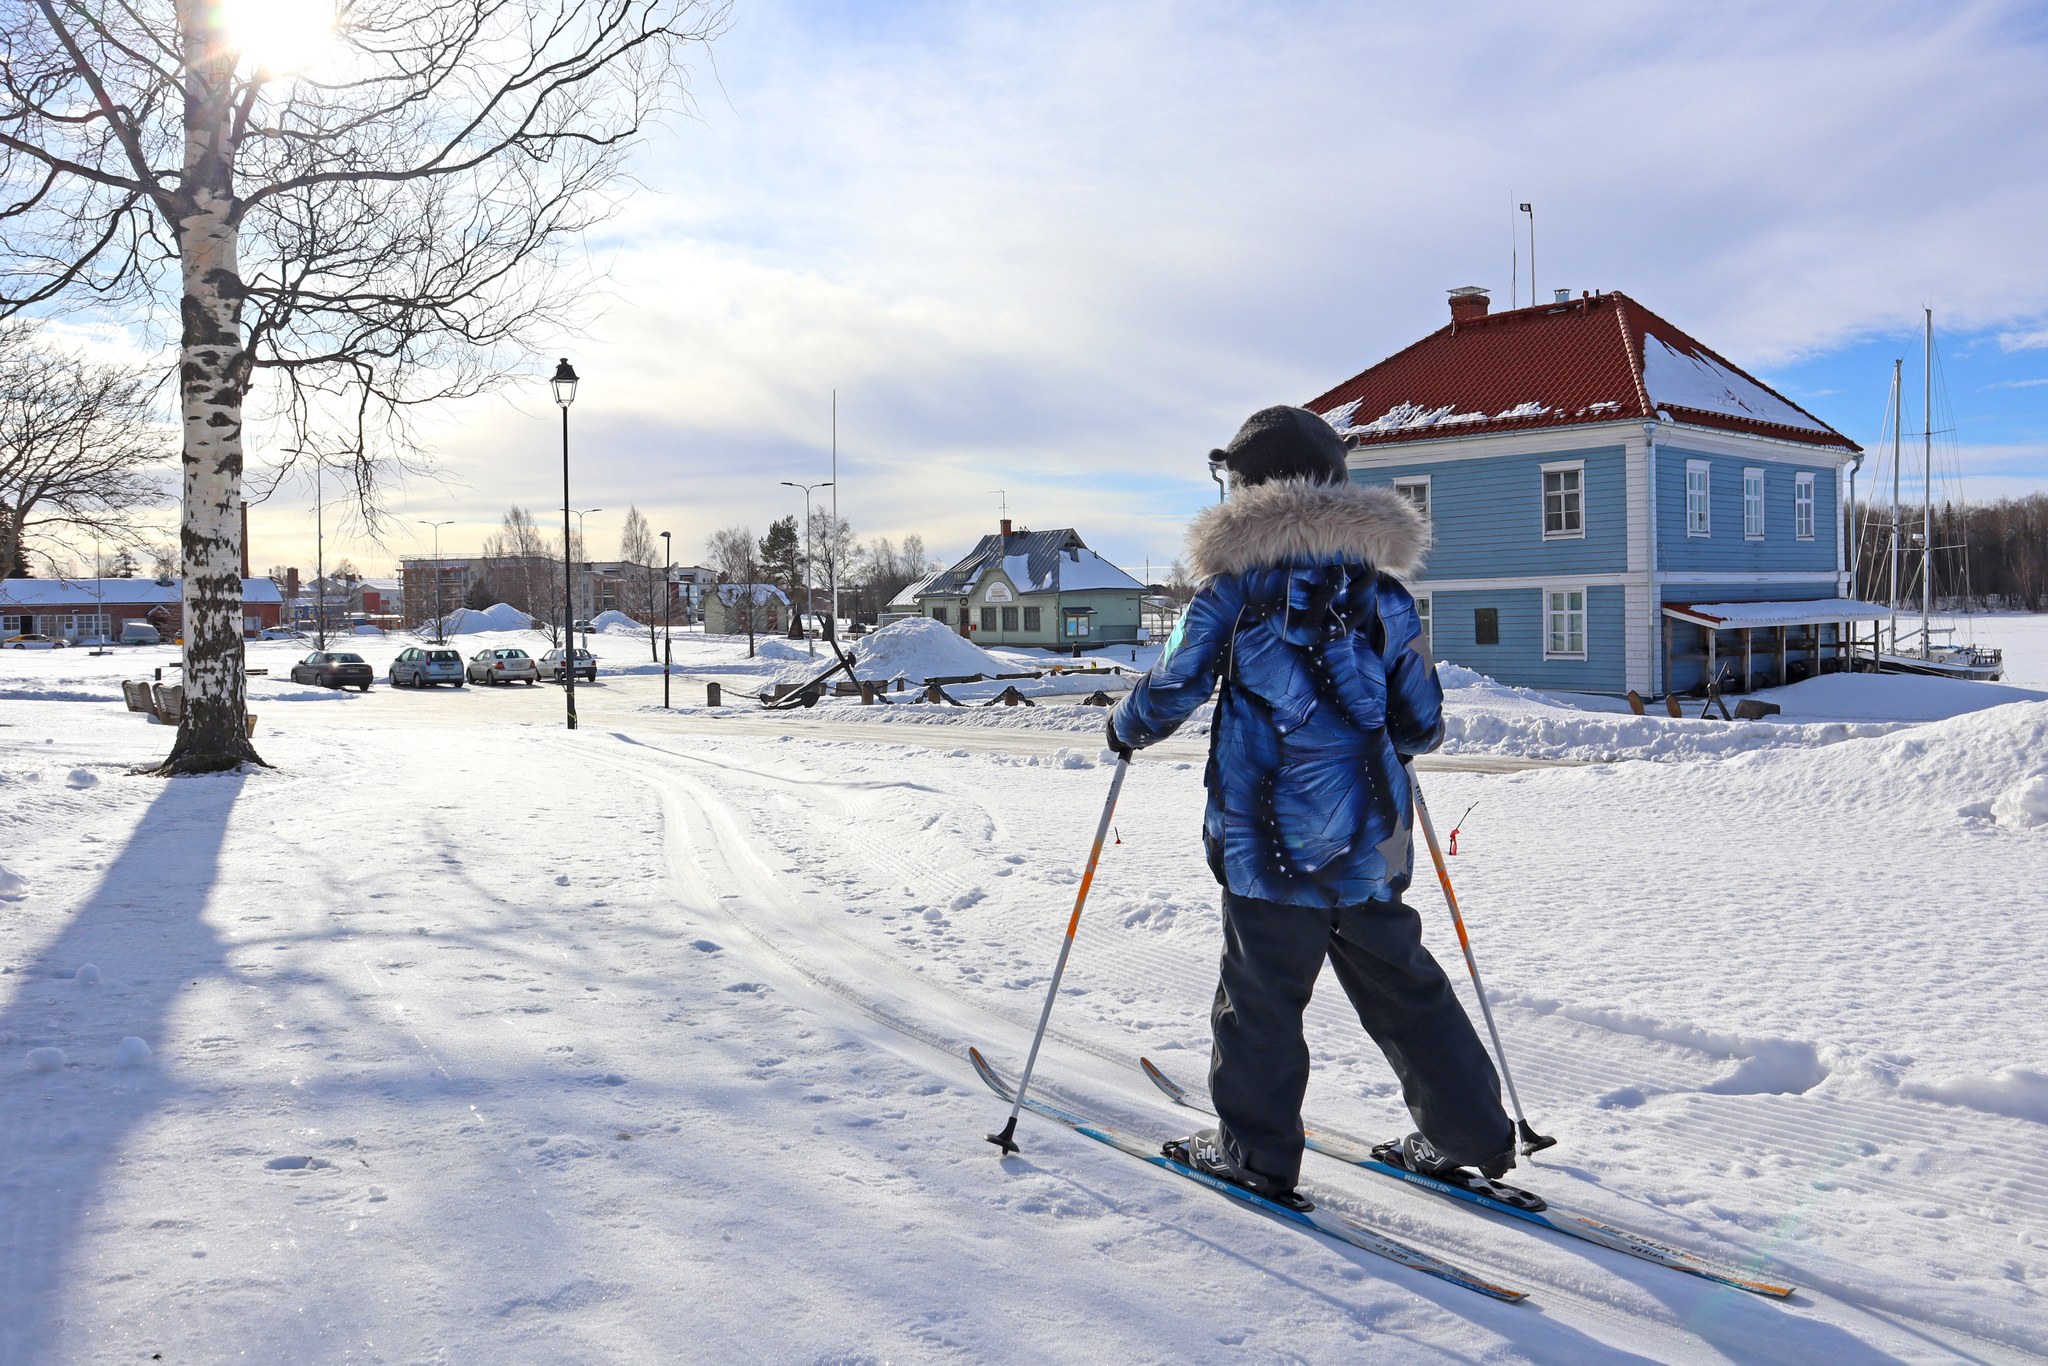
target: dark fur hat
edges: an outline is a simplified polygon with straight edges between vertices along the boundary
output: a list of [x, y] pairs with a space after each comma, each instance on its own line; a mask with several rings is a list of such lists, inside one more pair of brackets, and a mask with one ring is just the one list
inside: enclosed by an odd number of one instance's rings
[[1234, 487], [1245, 488], [1278, 479], [1297, 479], [1320, 484], [1339, 484], [1347, 481], [1346, 446], [1327, 421], [1311, 411], [1295, 407], [1277, 406], [1261, 410], [1248, 418], [1226, 448], [1211, 452], [1210, 461], [1230, 471]]

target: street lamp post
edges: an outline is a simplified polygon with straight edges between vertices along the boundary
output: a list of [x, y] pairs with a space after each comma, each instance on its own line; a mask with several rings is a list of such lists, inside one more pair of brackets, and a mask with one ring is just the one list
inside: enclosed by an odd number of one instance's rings
[[578, 722], [575, 697], [575, 685], [573, 619], [573, 543], [571, 539], [569, 484], [569, 409], [575, 398], [579, 378], [568, 360], [562, 357], [551, 379], [552, 396], [562, 411], [562, 446], [564, 501], [563, 505], [565, 554], [563, 635], [565, 674], [566, 728], [576, 730]]
[[435, 522], [417, 518], [420, 524], [428, 525], [433, 528], [434, 563], [433, 572], [436, 645], [445, 645], [445, 584], [444, 567], [440, 561], [438, 551], [438, 535], [440, 527], [454, 523], [455, 518]]
[[[579, 543], [585, 541], [583, 517], [590, 513], [600, 512], [605, 509], [599, 508], [577, 510], [577, 539]], [[586, 602], [586, 610], [583, 618], [586, 624], [584, 635], [584, 647], [587, 651], [589, 644], [588, 638], [589, 632], [588, 625], [589, 619], [592, 614], [589, 609], [592, 604]]]
[[[803, 590], [804, 600], [802, 615], [808, 615], [811, 609], [811, 585], [809, 576], [811, 571], [811, 526], [810, 500], [812, 489], [834, 487], [835, 480], [810, 484], [805, 484], [794, 481], [780, 481], [784, 486], [795, 487], [803, 490], [805, 502], [804, 574]], [[806, 627], [805, 636], [808, 654], [815, 655], [815, 645]]]
[[660, 534], [664, 543], [663, 594], [663, 656], [664, 710], [670, 707], [670, 610], [673, 594], [671, 532], [665, 531]]

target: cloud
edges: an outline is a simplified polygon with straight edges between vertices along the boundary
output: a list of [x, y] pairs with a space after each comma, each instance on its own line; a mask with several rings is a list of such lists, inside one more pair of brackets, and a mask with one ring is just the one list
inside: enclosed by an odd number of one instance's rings
[[2001, 349], [2007, 352], [2048, 348], [2048, 328], [2022, 332], [2002, 332], [1998, 339]]
[[[1947, 329], [2024, 331], [2048, 311], [2034, 225], [2048, 218], [2048, 87], [2039, 81], [2043, 37], [2023, 5], [1874, 4], [1856, 15], [1758, 3], [1709, 7], [1657, 24], [1620, 0], [1426, 7], [1095, 4], [862, 7], [766, 0], [743, 11], [715, 50], [720, 84], [641, 156], [642, 192], [586, 248], [609, 297], [583, 334], [561, 342], [587, 379], [573, 415], [576, 501], [615, 510], [590, 519], [592, 545], [632, 501], [694, 550], [711, 529], [795, 510], [779, 480], [828, 478], [831, 390], [839, 389], [841, 509], [864, 535], [920, 531], [939, 553], [959, 554], [995, 520], [999, 487], [1021, 522], [1078, 526], [1090, 543], [1134, 565], [1176, 554], [1184, 520], [1213, 496], [1202, 457], [1256, 407], [1312, 396], [1442, 324], [1448, 286], [1481, 282], [1507, 303], [1511, 249], [1524, 290], [1530, 262], [1511, 207], [1536, 204], [1538, 285], [1623, 289], [1754, 371], [1899, 329], [1931, 297]], [[431, 434], [454, 488], [416, 492], [467, 521], [442, 536], [478, 538], [507, 503], [559, 499], [559, 446], [542, 369], [514, 394], [454, 411]]]

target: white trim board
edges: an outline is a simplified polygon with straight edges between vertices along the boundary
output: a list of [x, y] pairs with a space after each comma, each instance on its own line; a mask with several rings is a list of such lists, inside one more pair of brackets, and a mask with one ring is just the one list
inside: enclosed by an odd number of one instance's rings
[[1438, 593], [1538, 589], [1563, 583], [1573, 586], [1604, 587], [1648, 584], [1649, 575], [1641, 573], [1604, 573], [1572, 574], [1567, 578], [1553, 572], [1549, 574], [1508, 578], [1472, 579], [1417, 580], [1410, 584], [1411, 591]]
[[1698, 454], [1840, 470], [1856, 460], [1856, 452], [1663, 420], [1629, 418], [1603, 423], [1426, 438], [1390, 444], [1361, 447], [1350, 452], [1346, 462], [1352, 470], [1370, 470], [1405, 464], [1425, 464], [1513, 455], [1556, 454], [1609, 449], [1643, 437], [1647, 427], [1652, 441]]
[[1702, 571], [1666, 572], [1659, 576], [1664, 584], [1756, 584], [1779, 583], [1834, 583], [1840, 576], [1834, 571], [1778, 571], [1774, 572]]

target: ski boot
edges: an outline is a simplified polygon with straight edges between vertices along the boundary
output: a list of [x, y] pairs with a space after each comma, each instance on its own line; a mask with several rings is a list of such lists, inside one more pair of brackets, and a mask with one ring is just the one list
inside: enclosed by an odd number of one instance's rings
[[1438, 1153], [1419, 1132], [1406, 1137], [1376, 1145], [1371, 1153], [1375, 1160], [1430, 1179], [1468, 1191], [1528, 1212], [1541, 1212], [1547, 1204], [1534, 1193], [1496, 1180], [1512, 1166], [1512, 1156], [1508, 1155], [1478, 1170], [1459, 1165]]
[[1264, 1199], [1298, 1212], [1308, 1212], [1314, 1208], [1313, 1202], [1294, 1189], [1283, 1189], [1270, 1179], [1237, 1164], [1222, 1146], [1219, 1129], [1209, 1128], [1184, 1138], [1169, 1140], [1162, 1145], [1161, 1152], [1168, 1159], [1202, 1174], [1220, 1179], [1247, 1190]]

